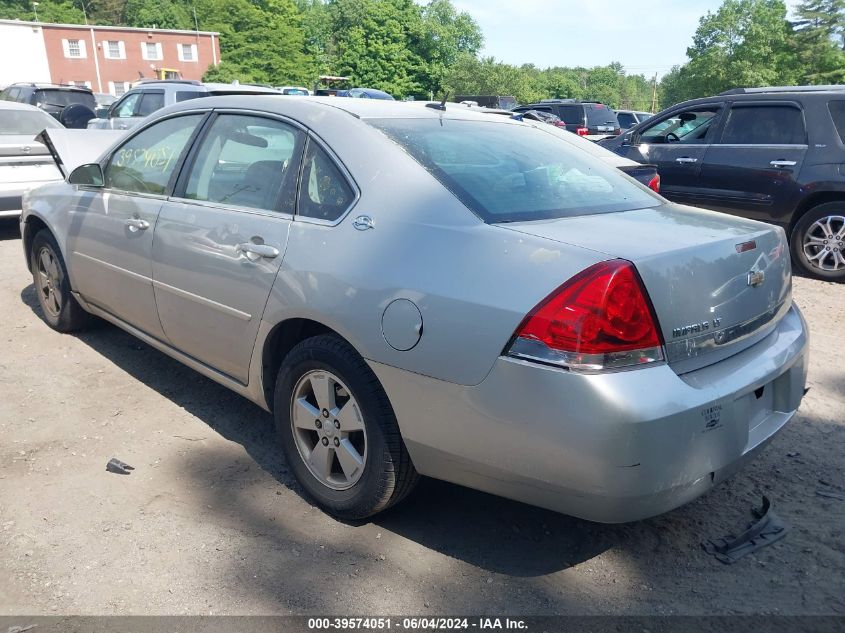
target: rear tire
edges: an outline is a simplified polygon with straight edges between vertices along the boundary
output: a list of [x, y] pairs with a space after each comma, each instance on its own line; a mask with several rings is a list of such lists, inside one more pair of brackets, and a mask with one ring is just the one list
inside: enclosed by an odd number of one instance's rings
[[801, 272], [817, 279], [840, 282], [845, 281], [845, 202], [830, 202], [811, 208], [797, 222], [790, 237], [792, 260]]
[[30, 250], [30, 265], [37, 297], [44, 319], [51, 328], [61, 332], [71, 332], [82, 328], [90, 323], [91, 317], [79, 304], [72, 294], [66, 266], [55, 238], [47, 229], [41, 229], [33, 238]]
[[297, 480], [322, 509], [341, 519], [356, 520], [374, 515], [402, 500], [412, 489], [419, 479], [401, 436], [393, 409], [378, 379], [364, 360], [347, 342], [335, 335], [321, 335], [304, 340], [294, 347], [282, 362], [277, 378], [274, 397], [274, 415], [284, 454]]

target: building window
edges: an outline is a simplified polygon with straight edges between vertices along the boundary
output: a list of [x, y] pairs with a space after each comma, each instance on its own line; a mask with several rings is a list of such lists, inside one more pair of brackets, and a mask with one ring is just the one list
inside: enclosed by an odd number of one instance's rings
[[74, 80], [69, 83], [74, 86], [87, 88], [91, 89], [91, 82], [89, 81], [78, 81]]
[[130, 87], [128, 82], [109, 82], [109, 89], [111, 94], [117, 97], [120, 97], [128, 91]]
[[188, 62], [197, 62], [197, 48], [196, 44], [177, 44], [179, 61]]
[[78, 39], [63, 39], [62, 42], [65, 58], [85, 58], [86, 56], [85, 42]]
[[147, 60], [163, 60], [162, 46], [161, 43], [145, 42], [141, 42], [141, 49], [142, 59]]
[[107, 59], [125, 59], [125, 46], [123, 41], [106, 41], [104, 44], [104, 54]]

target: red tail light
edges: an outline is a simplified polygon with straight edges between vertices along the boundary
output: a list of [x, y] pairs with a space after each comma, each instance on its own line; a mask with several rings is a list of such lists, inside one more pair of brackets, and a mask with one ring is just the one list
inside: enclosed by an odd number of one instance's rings
[[660, 177], [658, 173], [649, 181], [648, 186], [649, 188], [658, 193], [660, 192]]
[[662, 360], [662, 338], [645, 289], [634, 266], [626, 260], [614, 260], [599, 263], [583, 271], [565, 283], [531, 311], [516, 331], [508, 353], [513, 356], [566, 367], [578, 371], [596, 371], [649, 363]]
[[576, 134], [580, 136], [587, 136], [589, 132], [588, 128], [584, 127], [580, 127], [576, 129]]

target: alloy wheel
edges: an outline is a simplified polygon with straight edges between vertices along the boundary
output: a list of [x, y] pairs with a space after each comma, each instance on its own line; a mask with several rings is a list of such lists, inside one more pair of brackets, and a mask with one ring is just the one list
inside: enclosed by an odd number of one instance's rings
[[333, 373], [323, 370], [314, 370], [306, 373], [299, 379], [293, 391], [290, 418], [294, 440], [300, 456], [310, 472], [320, 483], [334, 490], [347, 490], [356, 484], [364, 472], [367, 456], [367, 436], [362, 412], [354, 396], [345, 384]]
[[54, 253], [49, 247], [43, 246], [39, 251], [37, 257], [37, 271], [36, 280], [42, 307], [53, 317], [58, 317], [62, 308], [62, 295], [61, 285], [63, 278], [60, 266]]
[[812, 266], [821, 270], [834, 272], [845, 268], [845, 216], [826, 216], [817, 220], [809, 227], [804, 235], [802, 247], [805, 257]]

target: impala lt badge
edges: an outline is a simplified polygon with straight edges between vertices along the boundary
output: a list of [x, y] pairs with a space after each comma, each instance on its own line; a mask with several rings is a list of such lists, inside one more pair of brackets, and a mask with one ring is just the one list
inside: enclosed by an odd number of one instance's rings
[[692, 334], [699, 334], [707, 332], [720, 326], [722, 321], [721, 317], [718, 317], [711, 320], [704, 321], [675, 328], [674, 327], [672, 333], [674, 338], [685, 336]]
[[765, 273], [762, 271], [750, 271], [747, 276], [747, 285], [755, 288], [760, 286], [764, 283], [765, 277]]

